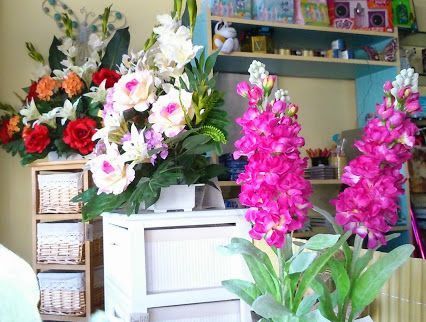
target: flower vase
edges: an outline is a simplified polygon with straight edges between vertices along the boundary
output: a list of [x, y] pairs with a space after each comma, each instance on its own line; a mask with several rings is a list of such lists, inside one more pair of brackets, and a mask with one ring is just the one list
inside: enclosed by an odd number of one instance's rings
[[155, 212], [164, 212], [178, 210], [188, 211], [192, 211], [194, 208], [198, 208], [202, 202], [204, 193], [204, 184], [199, 184], [187, 185], [181, 184], [183, 185], [172, 185], [168, 187], [162, 188], [160, 194], [159, 198], [155, 204], [148, 208], [148, 210], [152, 210]]

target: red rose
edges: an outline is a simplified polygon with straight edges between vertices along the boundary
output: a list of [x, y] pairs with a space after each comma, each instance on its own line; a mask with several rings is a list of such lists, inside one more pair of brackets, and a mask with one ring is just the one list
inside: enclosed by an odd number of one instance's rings
[[44, 151], [51, 141], [49, 135], [49, 131], [47, 127], [43, 125], [35, 125], [33, 129], [28, 127], [24, 129], [23, 134], [24, 145], [27, 153], [41, 153]]
[[26, 96], [26, 101], [31, 101], [32, 99], [36, 99], [38, 97], [37, 94], [36, 90], [37, 88], [37, 82], [32, 82], [28, 90], [27, 97]]
[[67, 144], [72, 148], [78, 151], [81, 155], [86, 155], [92, 152], [96, 143], [92, 141], [92, 136], [96, 133], [96, 121], [90, 118], [86, 117], [69, 122], [64, 130], [63, 135], [64, 133], [63, 141]]
[[106, 80], [105, 88], [109, 88], [113, 87], [116, 82], [120, 79], [121, 75], [116, 72], [116, 71], [105, 68], [101, 68], [101, 69], [93, 74], [92, 79], [94, 84], [98, 86], [102, 83], [102, 81]]
[[8, 129], [9, 119], [4, 119], [0, 124], [0, 141], [2, 144], [6, 144], [9, 143], [11, 138], [10, 137], [8, 133]]

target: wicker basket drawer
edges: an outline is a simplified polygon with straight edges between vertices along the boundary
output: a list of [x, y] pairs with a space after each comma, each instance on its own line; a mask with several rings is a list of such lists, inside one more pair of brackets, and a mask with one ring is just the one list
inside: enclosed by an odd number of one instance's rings
[[40, 292], [41, 296], [40, 305], [40, 313], [45, 314], [65, 315], [74, 316], [81, 316], [85, 315], [86, 308], [85, 291], [85, 282], [84, 273], [39, 273], [38, 278], [40, 286]]
[[82, 192], [83, 188], [82, 172], [40, 172], [37, 177], [39, 194], [39, 205], [38, 210], [40, 214], [54, 214], [52, 213], [61, 214], [72, 214], [81, 212], [82, 204], [80, 203], [74, 203], [70, 201], [75, 196]]
[[84, 262], [85, 223], [37, 223], [37, 263], [62, 264], [80, 264]]

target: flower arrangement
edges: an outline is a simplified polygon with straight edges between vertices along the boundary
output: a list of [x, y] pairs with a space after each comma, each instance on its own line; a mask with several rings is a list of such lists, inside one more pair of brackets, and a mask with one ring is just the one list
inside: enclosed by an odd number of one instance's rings
[[[377, 117], [367, 124], [362, 139], [355, 144], [362, 154], [347, 165], [342, 181], [349, 186], [333, 201], [337, 212], [335, 217], [309, 203], [311, 187], [303, 178], [303, 170], [306, 166], [306, 160], [300, 159], [299, 149], [305, 144], [299, 136], [300, 126], [297, 122], [297, 107], [289, 102], [286, 91], [278, 91], [273, 101], [269, 103], [268, 98], [275, 79], [268, 74], [263, 64], [255, 61], [250, 68], [250, 84], [244, 82], [237, 85], [237, 93], [247, 98], [249, 102], [249, 108], [238, 122], [242, 127], [244, 136], [236, 142], [234, 157], [247, 156], [249, 161], [245, 173], [241, 174], [238, 181], [241, 185], [240, 202], [250, 207], [245, 218], [253, 224], [250, 235], [254, 239], [264, 239], [271, 248], [278, 264], [278, 271], [275, 270], [268, 255], [246, 240], [235, 237], [229, 245], [222, 248], [227, 254], [242, 254], [254, 281], [230, 280], [222, 282], [225, 287], [250, 305], [253, 311], [264, 321], [316, 321], [353, 322], [375, 298], [387, 280], [409, 257], [413, 250], [413, 245], [402, 245], [372, 261], [375, 250], [399, 234], [385, 235], [397, 221], [398, 198], [403, 192], [404, 177], [400, 173], [403, 163], [410, 159], [417, 129], [410, 119], [411, 115], [420, 109], [417, 81], [418, 75], [412, 70], [403, 70], [393, 83], [387, 82], [384, 87], [384, 102], [377, 105]], [[318, 234], [303, 243], [299, 242], [297, 250], [293, 252], [291, 233], [302, 226], [307, 210], [311, 208], [326, 218], [334, 227], [336, 235]], [[350, 247], [347, 239], [355, 233], [354, 247]], [[368, 250], [362, 250], [363, 239], [368, 237]], [[324, 271], [329, 275], [329, 283], [324, 282]]]
[[304, 145], [304, 139], [299, 136], [301, 127], [297, 120], [298, 106], [290, 102], [287, 91], [278, 89], [273, 100], [268, 100], [277, 78], [268, 74], [263, 63], [255, 61], [250, 65], [250, 83], [244, 82], [237, 85], [237, 93], [248, 99], [248, 109], [237, 122], [242, 128], [244, 136], [235, 143], [236, 149], [234, 157], [246, 156], [249, 160], [244, 172], [240, 175], [237, 182], [241, 185], [240, 202], [249, 207], [246, 214], [246, 219], [253, 224], [249, 233], [252, 238], [257, 240], [264, 239], [274, 252], [280, 270], [276, 272], [268, 256], [249, 241], [238, 238], [232, 239], [231, 244], [223, 248], [226, 253], [243, 255], [254, 281], [231, 280], [223, 281], [224, 287], [239, 296], [251, 306], [253, 310], [266, 321], [318, 321], [321, 312], [314, 308], [316, 297], [304, 297], [308, 289], [333, 255], [349, 236], [349, 232], [343, 236], [321, 234], [312, 238], [294, 254], [291, 235], [294, 231], [302, 228], [307, 218], [307, 212], [312, 206], [309, 200], [312, 190], [310, 183], [304, 177], [304, 170], [307, 165], [307, 158], [301, 158], [300, 150]]
[[221, 144], [226, 142], [227, 113], [219, 108], [223, 101], [222, 94], [214, 89], [215, 79], [211, 75], [216, 59], [217, 53], [207, 57], [201, 47], [192, 43], [192, 31], [195, 24], [197, 9], [196, 0], [187, 0], [185, 6], [189, 23], [188, 27], [181, 23], [183, 1], [176, 0], [173, 15], [158, 15], [158, 22], [142, 51], [123, 55], [117, 80], [110, 88], [105, 89], [100, 86], [95, 92], [105, 92], [105, 101], [102, 111], [103, 127], [97, 131], [93, 138], [96, 142], [94, 157], [88, 164], [96, 187], [85, 192], [73, 200], [84, 202], [83, 215], [85, 219], [90, 219], [104, 212], [125, 206], [129, 213], [137, 213], [141, 204], [147, 208], [158, 200], [161, 188], [176, 184], [208, 183], [210, 179], [222, 173], [224, 169], [220, 166], [211, 163], [207, 154], [212, 151], [220, 152]]
[[[30, 86], [24, 89], [26, 96], [21, 99], [22, 107], [18, 112], [10, 104], [0, 104], [2, 114], [0, 126], [0, 144], [5, 150], [13, 155], [19, 154], [22, 164], [27, 164], [39, 159], [45, 158], [49, 152], [57, 152], [59, 156], [74, 154], [87, 155], [91, 153], [95, 145], [92, 138], [100, 124], [98, 114], [104, 94], [104, 89], [110, 87], [118, 80], [119, 75], [114, 69], [119, 61], [115, 60], [115, 55], [126, 52], [129, 42], [128, 28], [117, 30], [112, 38], [107, 27], [110, 17], [111, 7], [107, 7], [101, 17], [102, 29], [99, 33], [93, 32], [71, 20], [67, 13], [57, 14], [58, 22], [65, 30], [65, 35], [60, 39], [54, 38], [49, 50], [49, 56], [47, 61], [36, 49], [32, 43], [26, 43], [28, 54], [37, 64], [37, 69], [33, 75]], [[97, 86], [96, 93], [91, 89]]]

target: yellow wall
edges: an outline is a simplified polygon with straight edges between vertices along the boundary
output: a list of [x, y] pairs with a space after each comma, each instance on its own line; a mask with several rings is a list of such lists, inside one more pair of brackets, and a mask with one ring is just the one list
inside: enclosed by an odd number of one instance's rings
[[[60, 35], [54, 22], [43, 14], [40, 7], [42, 1], [6, 0], [0, 0], [0, 74], [0, 100], [12, 103], [18, 103], [12, 92], [28, 84], [29, 78], [33, 66], [31, 60], [26, 56], [24, 42], [29, 41], [33, 42], [42, 53], [46, 54], [54, 33]], [[355, 127], [355, 105], [354, 82], [349, 81], [318, 80], [298, 78], [280, 78], [280, 85], [289, 90], [294, 101], [301, 106], [300, 119], [304, 127], [303, 132], [306, 138], [308, 147], [319, 147], [329, 145], [331, 135], [342, 130]], [[0, 152], [0, 242], [28, 260], [31, 260], [31, 215], [30, 172], [28, 168], [21, 168], [18, 158], [12, 158], [4, 152]], [[131, 30], [132, 39], [131, 48], [139, 49], [144, 40], [148, 35], [155, 20], [156, 14], [170, 11], [172, 1], [164, 0], [153, 1], [141, 0], [114, 1], [114, 7], [126, 14]], [[96, 1], [66, 0], [70, 7], [76, 10], [84, 6], [89, 10], [100, 12], [104, 6], [109, 5], [112, 1]]]

